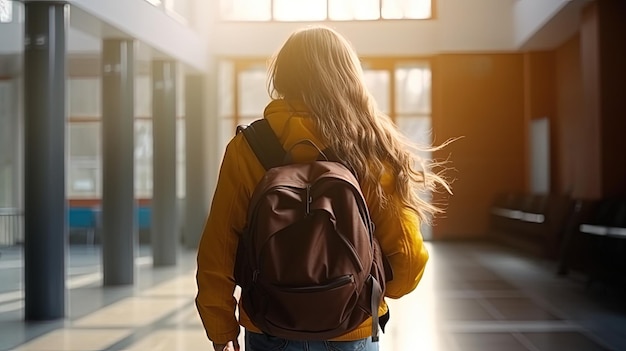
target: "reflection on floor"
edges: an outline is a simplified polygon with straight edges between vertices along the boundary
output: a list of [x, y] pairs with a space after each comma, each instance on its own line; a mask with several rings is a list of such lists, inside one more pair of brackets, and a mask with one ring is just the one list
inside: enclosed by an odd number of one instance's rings
[[[590, 290], [579, 280], [554, 276], [554, 265], [536, 260], [488, 243], [427, 242], [432, 257], [423, 279], [417, 290], [402, 299], [389, 301], [392, 317], [386, 333], [381, 338], [381, 350], [474, 351], [507, 350], [558, 351], [626, 350], [626, 300], [607, 290]], [[43, 323], [23, 323], [23, 303], [21, 250], [17, 248], [3, 248], [0, 263], [0, 350], [43, 351], [131, 350], [211, 350], [193, 303], [196, 288], [194, 278], [195, 252], [180, 252], [178, 266], [167, 268], [152, 268], [149, 249], [142, 248], [136, 262], [137, 276], [135, 286], [102, 288], [98, 247], [71, 247], [68, 265], [68, 316], [65, 320]]]

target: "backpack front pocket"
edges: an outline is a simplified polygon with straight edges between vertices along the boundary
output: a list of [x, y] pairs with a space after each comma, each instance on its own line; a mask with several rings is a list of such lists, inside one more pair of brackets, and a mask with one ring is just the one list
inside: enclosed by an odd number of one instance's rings
[[322, 284], [311, 286], [288, 287], [282, 286], [271, 286], [266, 288], [273, 291], [268, 297], [265, 314], [266, 321], [273, 326], [282, 329], [312, 332], [322, 332], [334, 329], [342, 325], [350, 315], [350, 311], [356, 306], [358, 296], [353, 275], [344, 275]]

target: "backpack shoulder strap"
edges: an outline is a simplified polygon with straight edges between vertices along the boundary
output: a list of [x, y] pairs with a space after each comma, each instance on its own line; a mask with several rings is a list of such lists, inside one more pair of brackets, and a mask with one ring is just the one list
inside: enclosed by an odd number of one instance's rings
[[266, 119], [263, 118], [255, 121], [245, 128], [238, 128], [238, 131], [241, 131], [260, 162], [266, 170], [278, 166], [283, 165], [285, 159], [286, 153], [279, 140]]

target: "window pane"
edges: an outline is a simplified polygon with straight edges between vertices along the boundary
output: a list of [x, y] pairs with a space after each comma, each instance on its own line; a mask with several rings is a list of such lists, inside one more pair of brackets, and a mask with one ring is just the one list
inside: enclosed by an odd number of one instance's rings
[[84, 198], [99, 197], [98, 184], [99, 172], [99, 168], [97, 164], [88, 160], [74, 160], [69, 168], [67, 192], [69, 197], [75, 198], [80, 197]]
[[94, 159], [100, 156], [100, 122], [75, 122], [69, 124], [69, 154], [71, 158], [81, 157], [92, 158]]
[[274, 19], [280, 21], [309, 21], [322, 20], [326, 19], [327, 15], [326, 0], [274, 0]]
[[329, 8], [329, 19], [334, 20], [373, 20], [379, 18], [379, 14], [380, 0], [329, 0], [328, 4]]
[[134, 112], [135, 116], [140, 117], [151, 117], [152, 113], [152, 102], [151, 97], [152, 93], [151, 76], [147, 75], [137, 75], [135, 79], [134, 90], [135, 97], [134, 104]]
[[[395, 118], [397, 125], [400, 131], [419, 146], [426, 147], [430, 146], [432, 142], [431, 120], [430, 116], [403, 116]], [[422, 234], [426, 240], [432, 237], [432, 227], [422, 222], [421, 227]], [[419, 197], [425, 201], [430, 202], [432, 199], [432, 194], [426, 190], [419, 193]], [[432, 157], [432, 152], [423, 150], [418, 150], [418, 154], [425, 160], [430, 160]], [[415, 165], [416, 169], [422, 169], [422, 165]]]
[[13, 163], [0, 163], [0, 208], [11, 208], [15, 206], [14, 196], [13, 192], [15, 180], [14, 181], [15, 168]]
[[0, 208], [8, 208], [17, 207], [18, 184], [19, 175], [18, 171], [19, 159], [17, 146], [21, 141], [18, 136], [19, 132], [18, 123], [18, 93], [17, 84], [12, 80], [4, 80], [0, 79]]
[[218, 115], [221, 117], [233, 116], [234, 112], [234, 95], [233, 97], [234, 90], [233, 86], [234, 86], [233, 78], [234, 72], [234, 65], [232, 61], [221, 61], [218, 66]]
[[432, 14], [432, 10], [431, 6], [432, 0], [415, 0], [411, 1], [407, 1], [406, 6], [404, 10], [404, 17], [411, 19], [426, 19], [431, 18]]
[[400, 19], [404, 18], [411, 19], [426, 19], [431, 17], [431, 0], [382, 0], [382, 11], [381, 16], [385, 19]]
[[376, 101], [379, 110], [387, 114], [390, 114], [390, 76], [389, 71], [383, 70], [373, 70], [365, 69], [364, 74], [365, 82], [370, 92]]
[[264, 65], [258, 65], [238, 73], [238, 81], [239, 85], [238, 92], [239, 98], [238, 107], [240, 116], [256, 116], [261, 117], [265, 107], [269, 103], [270, 99], [267, 92], [266, 85], [267, 73]]
[[67, 80], [68, 86], [69, 112], [69, 116], [74, 117], [100, 117], [101, 113], [101, 80], [98, 78], [73, 78]]
[[186, 163], [185, 140], [186, 136], [185, 129], [185, 119], [179, 118], [176, 122], [176, 137], [177, 149], [176, 161], [177, 163], [176, 178], [177, 198], [185, 198], [186, 170], [185, 167]]
[[152, 164], [153, 154], [152, 131], [152, 120], [135, 120], [135, 189], [136, 197], [141, 198], [151, 198], [152, 196], [153, 183]]
[[13, 14], [13, 1], [7, 0], [0, 0], [0, 23], [8, 23], [12, 22]]
[[101, 177], [100, 122], [75, 122], [68, 125], [69, 155], [68, 161], [67, 190], [68, 197], [99, 197], [101, 193]]
[[409, 64], [403, 64], [397, 67], [395, 72], [396, 84], [396, 112], [401, 114], [404, 113], [417, 113], [430, 114], [431, 110], [431, 72], [428, 64], [420, 63], [413, 63]]
[[226, 20], [241, 21], [267, 21], [271, 20], [271, 0], [220, 0], [220, 8], [222, 19]]
[[225, 151], [227, 145], [230, 141], [236, 134], [236, 126], [233, 117], [228, 118], [224, 118], [219, 121], [220, 125], [219, 132], [220, 130], [219, 141], [219, 147], [218, 154], [221, 158]]
[[176, 74], [176, 87], [175, 91], [176, 95], [176, 117], [181, 117], [185, 116], [186, 107], [185, 94], [185, 90], [186, 86], [185, 81], [185, 74]]
[[[398, 116], [396, 119], [396, 124], [399, 130], [413, 142], [419, 145], [426, 147], [430, 146], [432, 142], [431, 120], [430, 116]], [[431, 151], [422, 151], [418, 154], [426, 159], [431, 159]]]

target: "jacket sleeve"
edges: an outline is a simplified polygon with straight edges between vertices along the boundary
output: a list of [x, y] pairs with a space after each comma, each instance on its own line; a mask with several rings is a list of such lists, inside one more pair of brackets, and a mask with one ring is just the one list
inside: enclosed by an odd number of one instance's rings
[[197, 255], [197, 271], [196, 278], [198, 290], [196, 300], [196, 306], [209, 339], [215, 343], [225, 344], [229, 341], [236, 340], [240, 330], [235, 314], [236, 300], [233, 295], [235, 287], [233, 270], [238, 240], [237, 228], [243, 228], [246, 214], [246, 207], [249, 200], [240, 177], [239, 155], [234, 138], [227, 147], [220, 170], [218, 180], [209, 215], [204, 228]]
[[[375, 224], [375, 235], [379, 241], [383, 252], [387, 257], [393, 271], [393, 280], [387, 282], [385, 296], [392, 298], [399, 298], [413, 291], [417, 286], [423, 275], [429, 256], [424, 244], [420, 229], [420, 223], [417, 213], [409, 208], [402, 208], [399, 214], [394, 213], [389, 209], [372, 210], [372, 218]], [[386, 177], [380, 181], [393, 201], [392, 177]]]

